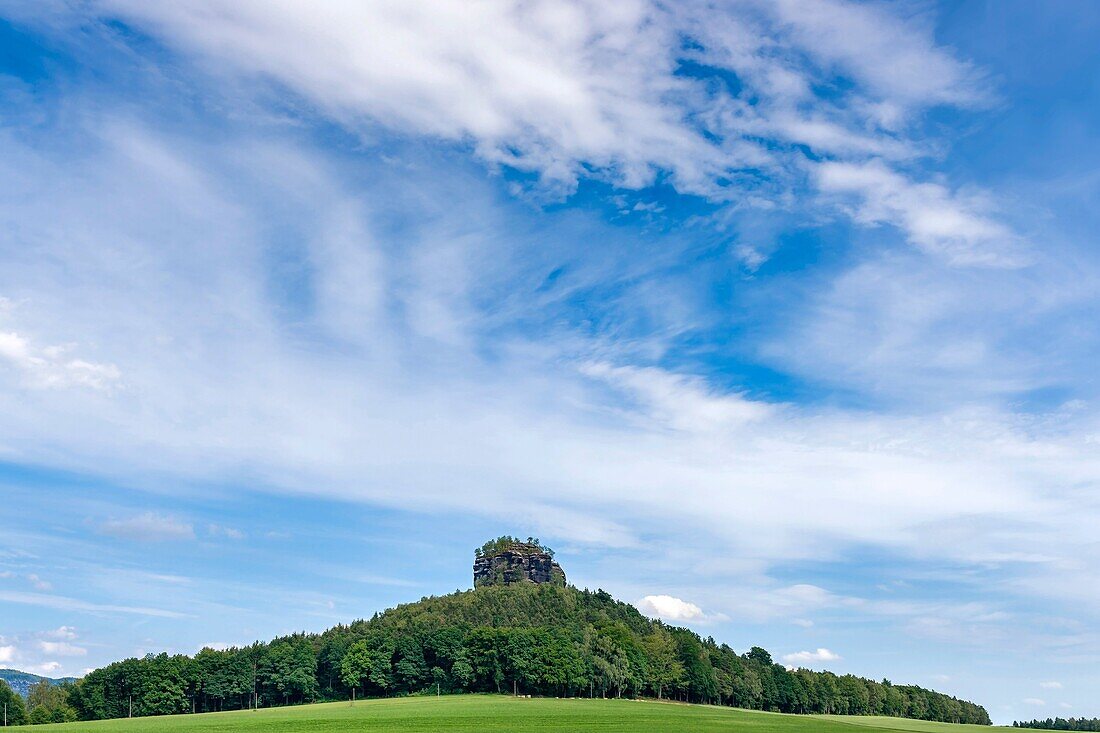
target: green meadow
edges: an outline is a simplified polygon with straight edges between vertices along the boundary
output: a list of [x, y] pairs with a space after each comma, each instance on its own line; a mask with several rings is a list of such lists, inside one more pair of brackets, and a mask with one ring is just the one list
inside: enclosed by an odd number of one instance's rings
[[281, 731], [287, 733], [314, 731], [379, 731], [472, 733], [485, 731], [540, 732], [705, 733], [727, 731], [750, 733], [871, 733], [875, 731], [907, 731], [917, 733], [988, 733], [994, 729], [984, 726], [956, 725], [894, 718], [792, 715], [742, 710], [724, 707], [632, 700], [521, 698], [493, 695], [454, 695], [438, 697], [411, 697], [317, 704], [246, 711], [110, 720], [37, 726], [32, 730], [101, 733], [213, 733], [224, 731]]

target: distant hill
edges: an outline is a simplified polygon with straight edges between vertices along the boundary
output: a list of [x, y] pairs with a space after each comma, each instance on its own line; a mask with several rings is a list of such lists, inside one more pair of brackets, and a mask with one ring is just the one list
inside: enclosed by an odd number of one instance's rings
[[15, 692], [26, 698], [31, 687], [38, 682], [44, 679], [52, 684], [57, 685], [67, 682], [75, 682], [77, 678], [72, 677], [58, 678], [49, 678], [33, 674], [12, 669], [0, 669], [0, 680], [4, 680]]

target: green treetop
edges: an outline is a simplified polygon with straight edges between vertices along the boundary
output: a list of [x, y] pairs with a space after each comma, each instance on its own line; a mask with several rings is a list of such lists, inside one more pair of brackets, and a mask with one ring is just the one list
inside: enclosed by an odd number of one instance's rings
[[538, 538], [530, 537], [525, 539], [505, 535], [486, 542], [479, 548], [475, 548], [475, 557], [492, 556], [519, 546], [528, 546], [548, 555], [552, 558], [554, 554], [553, 550], [542, 544]]

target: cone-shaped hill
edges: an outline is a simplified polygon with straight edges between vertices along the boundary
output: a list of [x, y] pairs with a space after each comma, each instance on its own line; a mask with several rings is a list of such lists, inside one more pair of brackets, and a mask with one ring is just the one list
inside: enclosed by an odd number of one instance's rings
[[419, 601], [400, 605], [377, 615], [368, 621], [356, 622], [349, 628], [361, 631], [388, 629], [406, 629], [427, 630], [451, 627], [536, 628], [573, 630], [618, 623], [637, 634], [648, 634], [662, 625], [644, 616], [632, 605], [616, 600], [604, 591], [581, 590], [572, 586], [528, 585], [489, 586], [442, 596], [427, 597]]
[[430, 693], [503, 692], [540, 696], [654, 697], [784, 712], [900, 716], [939, 721], [990, 724], [982, 706], [919, 687], [803, 669], [791, 670], [773, 662], [769, 652], [756, 646], [743, 654], [692, 631], [653, 620], [601, 590], [589, 591], [566, 585], [564, 572], [539, 541], [503, 537], [487, 543], [475, 553], [475, 589], [421, 599], [319, 634], [299, 634], [228, 650], [202, 649], [195, 657], [161, 655], [123, 661], [91, 673], [75, 686], [69, 698], [82, 718], [122, 717], [131, 698], [137, 714], [159, 714], [276, 705], [317, 700]]

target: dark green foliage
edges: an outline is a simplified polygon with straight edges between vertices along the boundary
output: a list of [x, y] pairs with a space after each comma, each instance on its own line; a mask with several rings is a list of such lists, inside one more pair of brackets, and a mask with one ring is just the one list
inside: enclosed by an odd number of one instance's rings
[[4, 680], [0, 680], [0, 710], [6, 709], [6, 717], [7, 725], [24, 725], [27, 721], [27, 713], [23, 698], [12, 690], [12, 689]]
[[281, 696], [283, 705], [292, 702], [310, 702], [316, 699], [318, 691], [316, 650], [312, 638], [301, 634], [272, 641], [263, 652], [255, 654], [256, 677], [259, 688], [265, 691], [268, 697]]
[[511, 549], [517, 546], [522, 546], [527, 549], [545, 553], [552, 558], [554, 554], [553, 550], [541, 544], [540, 539], [529, 537], [525, 539], [504, 535], [485, 543], [479, 548], [475, 548], [475, 557], [492, 556]]
[[42, 679], [30, 688], [26, 704], [29, 722], [33, 724], [69, 722], [77, 719], [76, 712], [68, 703], [69, 693], [73, 686], [70, 681], [57, 686], [47, 679]]
[[1023, 721], [1013, 721], [1013, 727], [1049, 730], [1086, 731], [1100, 731], [1100, 719], [1094, 718], [1059, 718], [1041, 720]]
[[351, 697], [403, 695], [423, 693], [502, 692], [545, 696], [626, 697], [649, 696], [782, 712], [901, 716], [943, 721], [990, 724], [982, 707], [921, 688], [805, 670], [788, 671], [758, 646], [743, 655], [687, 630], [649, 619], [606, 593], [544, 583], [485, 587], [399, 606], [373, 617], [315, 635], [299, 634], [240, 649], [202, 650], [193, 658], [163, 655], [122, 661], [91, 673], [69, 693], [68, 702], [81, 719], [126, 717], [132, 699], [134, 716], [263, 707]]

